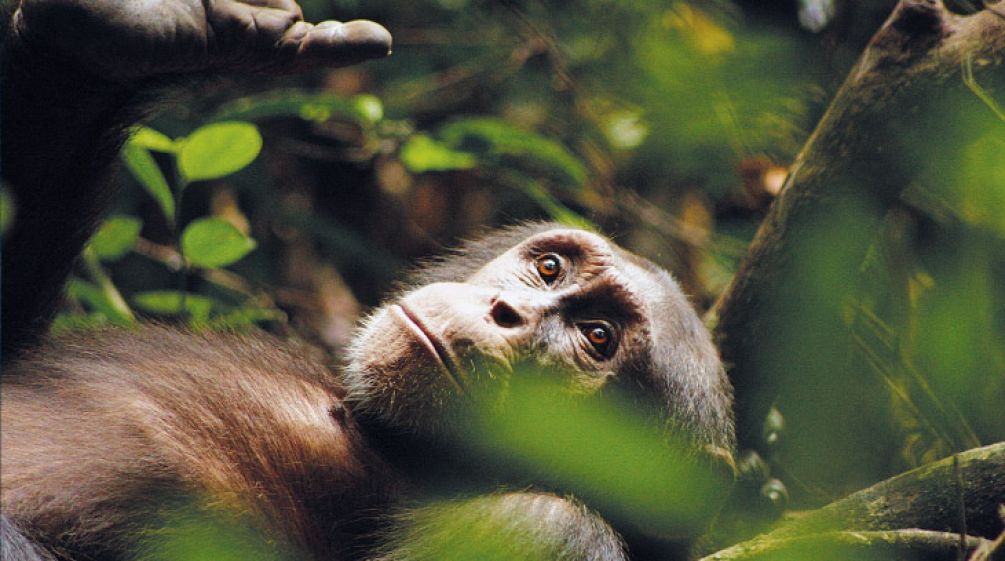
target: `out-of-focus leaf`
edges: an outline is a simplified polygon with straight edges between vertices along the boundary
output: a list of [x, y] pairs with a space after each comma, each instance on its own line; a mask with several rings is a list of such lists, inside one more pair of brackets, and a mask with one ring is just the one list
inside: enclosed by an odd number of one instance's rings
[[477, 165], [477, 160], [473, 154], [455, 150], [425, 135], [415, 135], [401, 149], [400, 158], [408, 170], [414, 173], [422, 173], [430, 171], [443, 171], [465, 169], [471, 169]]
[[169, 224], [174, 224], [175, 202], [170, 188], [161, 170], [147, 149], [132, 142], [127, 142], [122, 151], [122, 156], [127, 168], [143, 187], [157, 202]]
[[162, 133], [151, 128], [143, 126], [139, 126], [134, 129], [132, 134], [129, 139], [129, 142], [137, 145], [149, 150], [167, 153], [174, 153], [177, 149], [177, 145], [173, 140]]
[[372, 95], [357, 95], [350, 100], [355, 113], [364, 123], [373, 124], [383, 119], [384, 113], [383, 104], [380, 99]]
[[0, 233], [5, 233], [13, 222], [16, 208], [13, 199], [6, 188], [0, 189]]
[[369, 95], [361, 95], [348, 98], [342, 96], [291, 89], [240, 98], [223, 106], [214, 117], [213, 121], [234, 120], [260, 120], [279, 117], [298, 117], [309, 120], [322, 121], [332, 118], [347, 119], [361, 125], [372, 125], [383, 119], [383, 105], [377, 97]]
[[70, 332], [93, 330], [113, 323], [103, 314], [95, 312], [83, 315], [82, 314], [60, 313], [55, 317], [49, 329], [51, 334], [58, 335]]
[[582, 163], [561, 144], [538, 134], [520, 129], [502, 120], [488, 117], [479, 117], [454, 121], [440, 129], [439, 135], [446, 144], [454, 148], [496, 159], [514, 159], [530, 167], [555, 176], [570, 186], [580, 186], [586, 181], [587, 173]]
[[76, 278], [71, 278], [66, 284], [66, 292], [68, 297], [77, 301], [84, 305], [94, 313], [99, 315], [118, 325], [128, 325], [132, 323], [133, 318], [125, 315], [98, 285]]
[[217, 268], [226, 266], [241, 259], [256, 247], [257, 243], [253, 238], [246, 236], [227, 221], [217, 218], [202, 218], [194, 221], [187, 226], [181, 237], [181, 247], [184, 257], [194, 266], [206, 268]]
[[533, 199], [555, 221], [575, 227], [590, 230], [600, 231], [598, 227], [588, 220], [559, 202], [544, 186], [537, 182], [528, 178], [519, 178], [519, 184], [525, 193]]
[[222, 328], [243, 327], [269, 321], [282, 321], [287, 317], [281, 310], [265, 308], [238, 308], [214, 318], [209, 327], [215, 329]]
[[994, 230], [999, 236], [1005, 236], [1005, 135], [989, 135], [977, 140], [964, 150], [961, 163], [957, 167], [959, 174], [954, 186], [953, 193], [955, 200], [953, 206], [960, 218], [971, 224]]
[[486, 407], [475, 414], [458, 434], [463, 442], [495, 464], [526, 470], [534, 479], [574, 494], [611, 517], [662, 536], [696, 534], [718, 510], [730, 487], [721, 474], [709, 472], [692, 460], [686, 443], [656, 428], [657, 423], [642, 416], [638, 408], [613, 396], [587, 398], [551, 380], [547, 373], [521, 367], [517, 369], [499, 399], [490, 398]]
[[186, 181], [194, 181], [214, 179], [235, 173], [248, 165], [258, 156], [263, 144], [261, 135], [253, 124], [243, 122], [234, 121], [209, 124], [199, 128], [186, 139], [181, 148], [177, 161], [179, 170]]
[[249, 516], [191, 506], [172, 513], [152, 531], [143, 534], [138, 561], [292, 561], [298, 559], [291, 551], [259, 531], [258, 526]]
[[214, 300], [205, 296], [189, 293], [183, 293], [178, 291], [165, 290], [161, 291], [148, 291], [135, 294], [132, 299], [133, 304], [138, 308], [146, 312], [163, 315], [178, 315], [184, 312], [194, 319], [201, 320], [208, 318], [211, 311], [218, 303]]
[[137, 218], [129, 216], [112, 216], [104, 221], [99, 230], [90, 241], [89, 245], [99, 259], [106, 261], [113, 261], [119, 259], [128, 253], [136, 244], [143, 222]]

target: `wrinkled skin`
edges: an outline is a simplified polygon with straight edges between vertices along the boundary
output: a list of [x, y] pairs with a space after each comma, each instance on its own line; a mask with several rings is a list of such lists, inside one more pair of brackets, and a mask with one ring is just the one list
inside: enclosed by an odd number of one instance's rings
[[15, 17], [13, 30], [28, 48], [115, 82], [122, 82], [155, 76], [220, 71], [235, 73], [260, 71], [285, 72], [299, 71], [314, 66], [342, 66], [387, 55], [391, 46], [391, 36], [382, 26], [368, 21], [304, 23], [301, 8], [292, 0], [137, 0], [126, 2], [111, 0], [25, 0]]
[[[536, 224], [510, 230], [526, 236], [511, 246], [506, 234], [482, 242], [497, 253], [483, 262], [477, 254], [451, 258], [451, 271], [432, 268], [417, 286], [377, 309], [357, 336], [344, 377], [354, 409], [395, 429], [432, 435], [454, 422], [452, 411], [474, 393], [491, 399], [493, 391], [504, 386], [515, 361], [528, 361], [565, 375], [567, 385], [580, 394], [594, 394], [614, 385], [642, 394], [674, 431], [686, 435], [697, 445], [727, 458], [734, 444], [729, 385], [707, 332], [670, 276], [651, 263], [631, 254], [600, 235], [553, 224]], [[611, 339], [606, 345], [591, 344], [590, 333], [600, 326]], [[556, 259], [555, 278], [544, 276], [537, 268], [547, 259]]]

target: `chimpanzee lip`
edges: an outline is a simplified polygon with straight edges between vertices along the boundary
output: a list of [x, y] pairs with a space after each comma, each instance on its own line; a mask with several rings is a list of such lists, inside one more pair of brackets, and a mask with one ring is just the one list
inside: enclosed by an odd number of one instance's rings
[[397, 304], [393, 307], [399, 312], [399, 317], [412, 333], [434, 358], [447, 378], [457, 391], [462, 394], [466, 393], [462, 383], [463, 377], [455, 359], [449, 348], [435, 332], [429, 328], [419, 314], [404, 304]]

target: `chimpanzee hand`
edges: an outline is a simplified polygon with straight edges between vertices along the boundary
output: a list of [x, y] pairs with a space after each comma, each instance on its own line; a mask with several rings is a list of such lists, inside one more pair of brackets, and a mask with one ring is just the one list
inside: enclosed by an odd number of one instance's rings
[[388, 55], [392, 37], [382, 26], [368, 21], [305, 23], [296, 0], [22, 0], [13, 22], [14, 35], [34, 57], [42, 56], [110, 82], [133, 82], [142, 78], [180, 76], [203, 73], [294, 72], [316, 66], [338, 67]]

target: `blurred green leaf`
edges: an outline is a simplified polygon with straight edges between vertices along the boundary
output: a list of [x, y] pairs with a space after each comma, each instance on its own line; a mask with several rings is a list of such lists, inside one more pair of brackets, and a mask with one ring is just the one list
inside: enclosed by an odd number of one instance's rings
[[401, 149], [400, 157], [402, 162], [408, 170], [414, 173], [422, 173], [430, 171], [443, 171], [465, 169], [471, 169], [477, 165], [477, 160], [473, 154], [455, 150], [425, 135], [416, 135], [409, 139]]
[[347, 119], [361, 125], [372, 125], [383, 119], [383, 105], [379, 99], [370, 95], [361, 95], [348, 98], [332, 94], [294, 89], [287, 89], [251, 96], [244, 97], [223, 105], [213, 118], [214, 121], [232, 120], [247, 120], [254, 121], [279, 117], [297, 117], [314, 121], [322, 121], [334, 118]]
[[981, 137], [965, 148], [960, 163], [955, 167], [958, 171], [958, 178], [950, 188], [954, 197], [953, 206], [962, 220], [974, 225], [993, 230], [1000, 236], [1005, 237], [1005, 135], [998, 134]]
[[111, 300], [106, 292], [97, 285], [78, 278], [71, 278], [66, 284], [66, 293], [68, 297], [79, 302], [95, 313], [118, 325], [129, 325], [134, 321], [132, 317], [125, 314], [116, 303]]
[[133, 131], [129, 139], [129, 142], [149, 150], [167, 153], [172, 153], [176, 152], [178, 146], [171, 138], [151, 128], [143, 126], [138, 126]]
[[239, 260], [253, 250], [258, 245], [254, 239], [245, 235], [227, 221], [217, 218], [202, 218], [195, 220], [186, 227], [181, 237], [181, 247], [183, 255], [193, 266], [207, 268], [217, 268], [226, 266]]
[[137, 218], [129, 216], [112, 216], [105, 220], [94, 237], [88, 243], [99, 259], [106, 261], [113, 261], [119, 259], [128, 253], [135, 245], [142, 227], [142, 221]]
[[572, 186], [579, 186], [586, 182], [587, 171], [581, 162], [561, 144], [538, 134], [520, 129], [505, 121], [490, 117], [478, 117], [454, 121], [439, 130], [439, 135], [447, 145], [456, 149], [501, 159], [514, 159], [529, 166], [533, 170], [539, 170], [550, 174]]
[[250, 516], [190, 506], [170, 513], [164, 522], [142, 534], [142, 544], [136, 561], [291, 561], [298, 558], [288, 548], [260, 531]]
[[[529, 196], [555, 221], [571, 226], [588, 230], [601, 231], [598, 227], [588, 220], [564, 205], [559, 201], [541, 184], [529, 178], [523, 177], [517, 180], [522, 190]], [[519, 177], [518, 173], [513, 175]]]
[[242, 327], [270, 321], [283, 321], [287, 317], [281, 310], [269, 308], [239, 308], [215, 317], [209, 325], [210, 329], [221, 329], [237, 327]]
[[363, 123], [374, 124], [383, 119], [384, 113], [383, 104], [380, 99], [372, 95], [357, 95], [350, 100], [355, 113]]
[[169, 224], [174, 224], [175, 202], [171, 189], [161, 170], [154, 159], [146, 148], [132, 142], [127, 142], [122, 151], [122, 156], [127, 168], [143, 187], [157, 202]]
[[255, 160], [261, 150], [263, 142], [257, 127], [249, 123], [233, 121], [214, 123], [201, 127], [188, 136], [182, 146], [177, 160], [179, 172], [186, 181], [196, 181], [214, 179], [234, 173], [242, 169]]
[[133, 305], [146, 312], [163, 315], [178, 315], [183, 312], [197, 320], [204, 320], [208, 318], [212, 309], [219, 305], [216, 301], [206, 296], [169, 290], [138, 292], [132, 298]]
[[721, 473], [712, 473], [695, 461], [688, 443], [657, 427], [657, 421], [642, 416], [639, 406], [611, 395], [586, 397], [560, 385], [538, 370], [517, 368], [500, 401], [489, 400], [460, 431], [459, 436], [467, 446], [489, 457], [497, 465], [518, 466], [528, 470], [536, 482], [554, 485], [566, 492], [570, 492], [614, 519], [662, 536], [696, 535], [718, 510], [730, 487]]
[[6, 233], [8, 229], [11, 225], [16, 214], [16, 206], [6, 187], [0, 190], [0, 233]]

